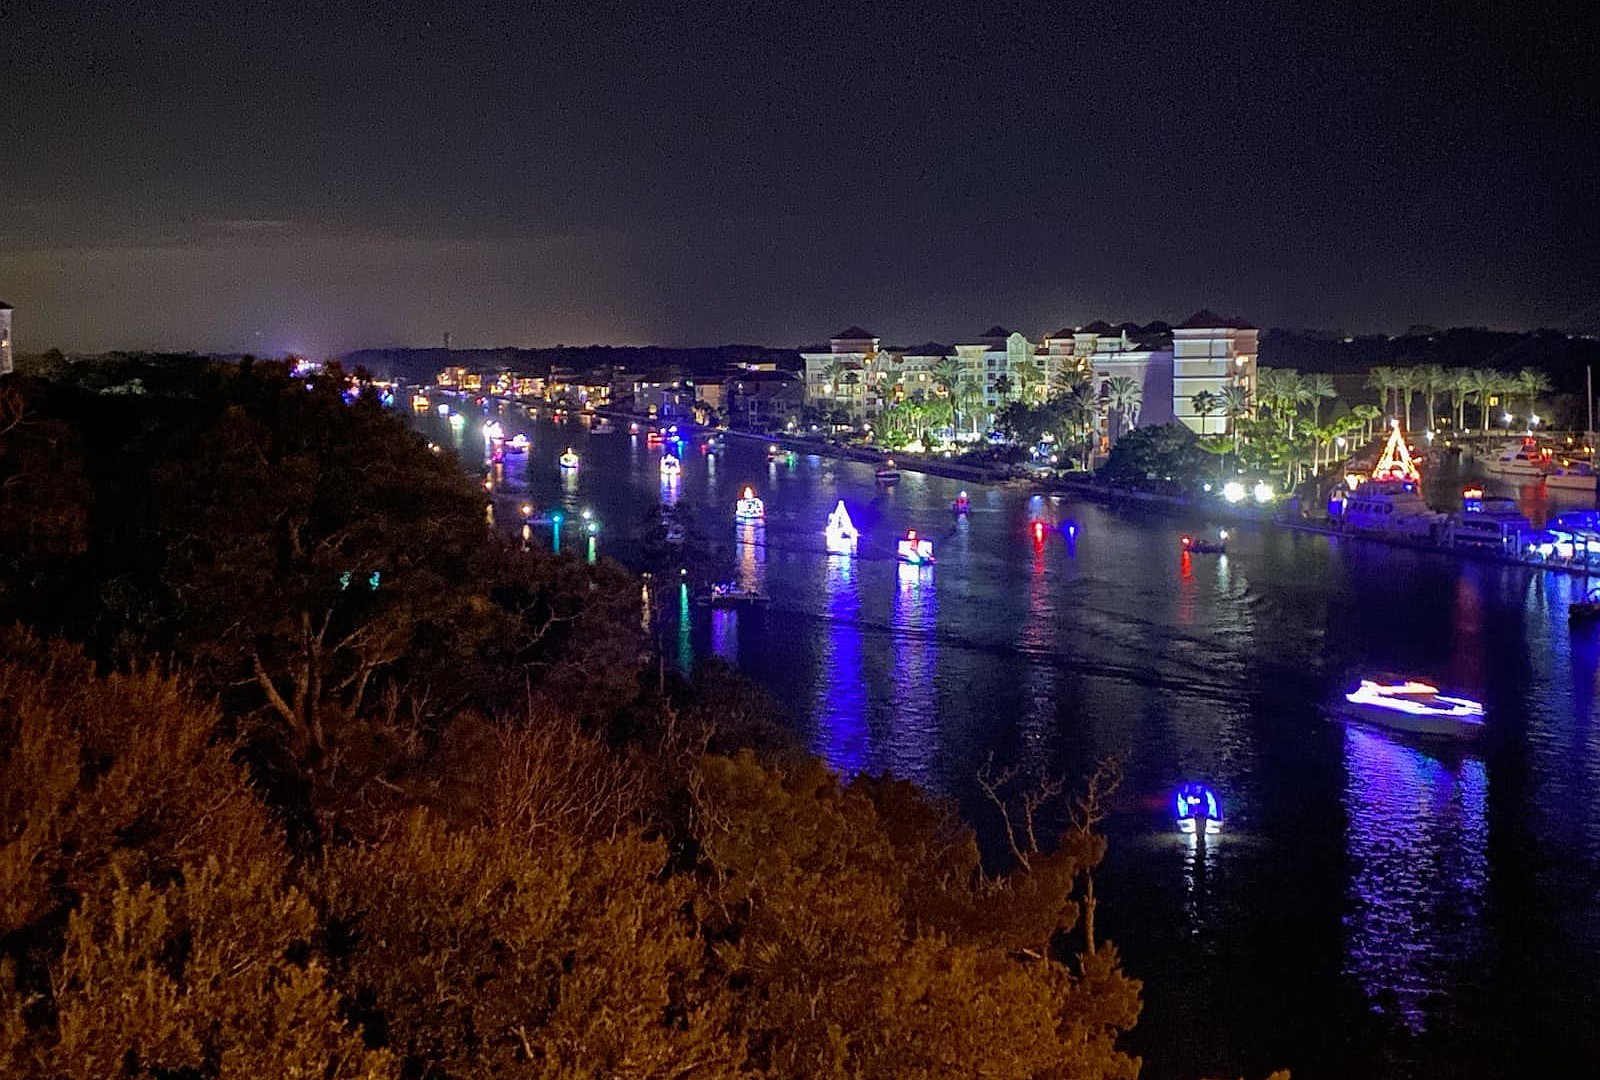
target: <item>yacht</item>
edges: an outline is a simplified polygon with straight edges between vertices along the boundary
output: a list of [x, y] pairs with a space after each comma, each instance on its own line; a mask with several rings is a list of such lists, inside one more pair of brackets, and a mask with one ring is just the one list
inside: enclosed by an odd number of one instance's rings
[[735, 519], [741, 523], [752, 524], [764, 522], [765, 516], [764, 503], [756, 494], [752, 487], [746, 486], [736, 504]]
[[1520, 551], [1523, 537], [1532, 532], [1531, 522], [1521, 512], [1515, 501], [1509, 498], [1485, 496], [1481, 488], [1474, 487], [1464, 490], [1462, 510], [1451, 518], [1449, 537], [1451, 543], [1457, 546], [1493, 550], [1505, 554], [1515, 554]]
[[1354, 487], [1335, 497], [1329, 511], [1346, 531], [1396, 538], [1430, 538], [1436, 534], [1447, 517], [1430, 509], [1421, 493], [1421, 474], [1411, 456], [1400, 427], [1395, 425], [1382, 454], [1368, 478], [1350, 477]]
[[1433, 685], [1410, 678], [1362, 678], [1356, 688], [1344, 694], [1343, 713], [1352, 718], [1410, 734], [1455, 738], [1476, 738], [1484, 732], [1484, 709], [1481, 703], [1467, 698], [1444, 695]]
[[1597, 489], [1597, 474], [1592, 464], [1581, 461], [1570, 461], [1555, 467], [1543, 477], [1546, 488], [1595, 494]]
[[1509, 476], [1538, 476], [1544, 471], [1542, 455], [1536, 446], [1531, 446], [1523, 443], [1505, 447], [1499, 455], [1484, 462], [1484, 469], [1491, 474]]

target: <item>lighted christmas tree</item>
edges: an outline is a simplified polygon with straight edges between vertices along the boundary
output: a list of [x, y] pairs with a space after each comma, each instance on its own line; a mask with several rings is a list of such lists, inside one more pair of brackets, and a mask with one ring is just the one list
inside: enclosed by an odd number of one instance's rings
[[1384, 450], [1371, 474], [1374, 480], [1385, 481], [1421, 481], [1421, 474], [1412, 458], [1399, 425], [1395, 424], [1391, 429], [1391, 433]]

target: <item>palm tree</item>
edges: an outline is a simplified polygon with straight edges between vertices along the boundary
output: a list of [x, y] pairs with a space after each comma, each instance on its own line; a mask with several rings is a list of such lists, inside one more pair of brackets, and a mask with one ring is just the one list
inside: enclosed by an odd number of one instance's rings
[[1390, 413], [1390, 392], [1396, 385], [1395, 368], [1387, 366], [1376, 366], [1370, 369], [1366, 385], [1370, 388], [1380, 391], [1380, 411], [1386, 414]]
[[1020, 399], [1026, 401], [1034, 389], [1041, 386], [1043, 382], [1043, 370], [1037, 363], [1031, 360], [1023, 360], [1012, 366], [1011, 374]]
[[1224, 387], [1220, 395], [1220, 409], [1231, 429], [1233, 435], [1234, 449], [1237, 454], [1239, 442], [1239, 421], [1248, 416], [1251, 410], [1250, 396], [1247, 389], [1241, 385], [1235, 384]]
[[1201, 435], [1205, 435], [1206, 418], [1220, 411], [1222, 407], [1221, 396], [1207, 391], [1200, 391], [1190, 399], [1196, 414], [1201, 418]]
[[1077, 438], [1082, 440], [1084, 448], [1083, 467], [1088, 470], [1093, 451], [1093, 432], [1098, 425], [1100, 414], [1099, 402], [1089, 383], [1085, 381], [1080, 383], [1064, 396], [1062, 401], [1064, 418], [1072, 427]]
[[1411, 415], [1413, 398], [1420, 387], [1420, 381], [1417, 369], [1413, 367], [1397, 367], [1392, 370], [1396, 391], [1404, 394], [1404, 426], [1407, 431], [1412, 429]]
[[1531, 416], [1536, 413], [1536, 401], [1539, 396], [1550, 392], [1552, 385], [1548, 377], [1544, 372], [1534, 368], [1522, 368], [1515, 378], [1516, 394], [1527, 399], [1531, 426]]
[[1490, 396], [1499, 392], [1505, 377], [1503, 373], [1492, 369], [1477, 369], [1472, 372], [1472, 391], [1480, 411], [1480, 431], [1485, 434], [1489, 431], [1490, 413]]
[[1119, 438], [1125, 421], [1130, 429], [1136, 425], [1136, 413], [1142, 401], [1142, 386], [1129, 376], [1115, 376], [1108, 380], [1106, 387], [1106, 403], [1110, 409], [1116, 413], [1117, 419], [1112, 435], [1113, 442]]
[[1312, 373], [1303, 377], [1302, 384], [1308, 396], [1313, 413], [1313, 426], [1320, 426], [1320, 408], [1322, 400], [1330, 400], [1336, 398], [1337, 392], [1331, 375], [1320, 373]]
[[1473, 369], [1458, 366], [1448, 370], [1447, 375], [1456, 415], [1455, 427], [1458, 432], [1464, 429], [1465, 425], [1464, 411], [1467, 399], [1473, 392]]
[[952, 412], [951, 425], [952, 431], [959, 427], [959, 404], [957, 400], [957, 390], [964, 380], [965, 372], [964, 366], [956, 357], [947, 357], [942, 359], [931, 368], [929, 373], [932, 381], [950, 403]]
[[1413, 374], [1424, 397], [1425, 405], [1425, 430], [1433, 430], [1436, 417], [1436, 402], [1438, 394], [1448, 390], [1448, 375], [1441, 366], [1436, 364], [1424, 364], [1413, 369]]
[[1258, 398], [1261, 404], [1271, 409], [1275, 419], [1286, 431], [1289, 438], [1293, 438], [1298, 406], [1311, 400], [1311, 395], [1298, 371], [1291, 369], [1261, 369], [1258, 373], [1257, 386]]
[[1009, 374], [1003, 372], [994, 380], [994, 387], [998, 398], [1002, 404], [1009, 400], [1013, 386], [1012, 380]]
[[1377, 421], [1383, 417], [1383, 411], [1378, 406], [1364, 403], [1353, 407], [1350, 414], [1362, 423], [1364, 441], [1371, 441]]

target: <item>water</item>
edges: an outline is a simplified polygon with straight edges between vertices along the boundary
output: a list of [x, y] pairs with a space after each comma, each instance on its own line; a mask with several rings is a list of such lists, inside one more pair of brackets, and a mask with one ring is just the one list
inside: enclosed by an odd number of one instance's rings
[[[1274, 529], [1234, 528], [1227, 556], [1179, 557], [1177, 535], [1206, 524], [910, 474], [885, 491], [866, 466], [813, 457], [769, 464], [763, 445], [731, 437], [720, 457], [687, 450], [679, 482], [663, 487], [656, 451], [626, 433], [590, 437], [579, 424], [517, 422], [534, 436], [533, 451], [506, 466], [502, 515], [525, 499], [538, 508], [591, 509], [603, 524], [599, 552], [629, 561], [642, 517], [662, 499], [691, 506], [720, 570], [772, 594], [768, 611], [702, 612], [666, 589], [663, 646], [678, 664], [720, 654], [769, 688], [814, 750], [845, 772], [892, 772], [954, 799], [995, 850], [996, 820], [973, 781], [986, 759], [1079, 779], [1105, 754], [1124, 753], [1128, 777], [1106, 829], [1113, 843], [1099, 879], [1101, 927], [1145, 986], [1145, 1014], [1131, 1041], [1151, 1077], [1239, 1076], [1289, 1066], [1297, 1078], [1528, 1075], [1534, 1063], [1590, 1073], [1600, 1062], [1590, 1003], [1600, 998], [1600, 640], [1593, 629], [1569, 633], [1564, 612], [1585, 586], [1575, 578]], [[1329, 719], [1322, 708], [1358, 666], [1424, 675], [1485, 700], [1491, 736], [1477, 751], [1439, 751]], [[1207, 781], [1225, 800], [1226, 833], [1202, 853], [1175, 834], [1167, 805], [1185, 780]], [[827, 556], [821, 532], [827, 512], [843, 497], [864, 537], [858, 559]], [[912, 526], [934, 540], [938, 566], [919, 572], [893, 560], [893, 540]], [[768, 500], [765, 528], [735, 528], [731, 506], [746, 483]], [[577, 476], [561, 481], [555, 459], [568, 443], [584, 456]], [[966, 486], [973, 513], [958, 521], [948, 507]], [[457, 436], [475, 453], [482, 444], [471, 429]], [[1037, 544], [1028, 527], [1036, 519], [1050, 526]]]

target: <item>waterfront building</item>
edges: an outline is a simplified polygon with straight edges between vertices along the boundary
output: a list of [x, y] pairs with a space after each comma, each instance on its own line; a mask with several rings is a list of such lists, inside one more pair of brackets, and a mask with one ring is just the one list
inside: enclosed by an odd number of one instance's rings
[[0, 301], [0, 375], [9, 374], [14, 370], [14, 363], [12, 339], [12, 314], [14, 309], [7, 303]]
[[[1004, 402], [1025, 395], [1039, 401], [1078, 378], [1087, 379], [1103, 402], [1110, 397], [1112, 380], [1124, 376], [1140, 389], [1139, 402], [1114, 424], [1103, 414], [1100, 424], [1104, 450], [1118, 429], [1178, 421], [1199, 432], [1203, 425], [1192, 399], [1202, 391], [1218, 394], [1234, 384], [1254, 393], [1258, 332], [1245, 321], [1201, 309], [1175, 327], [1163, 322], [1114, 324], [1101, 320], [1059, 330], [1036, 341], [997, 324], [969, 341], [947, 346], [932, 342], [913, 347], [881, 346], [879, 337], [853, 324], [824, 345], [803, 348], [805, 404], [824, 409], [842, 409], [858, 420], [868, 419], [895, 402], [942, 393], [934, 381], [933, 370], [953, 356], [981, 410], [975, 419], [987, 426]], [[1227, 420], [1212, 419], [1208, 430], [1226, 432]]]
[[869, 399], [869, 377], [878, 374], [880, 338], [858, 325], [851, 325], [831, 338], [827, 345], [804, 346], [800, 351], [805, 364], [804, 398], [807, 404], [820, 408], [842, 410], [854, 418], [860, 419], [876, 413], [881, 396], [877, 385]]
[[725, 377], [726, 412], [732, 421], [746, 427], [775, 430], [798, 424], [800, 412], [806, 401], [806, 388], [804, 382], [792, 373], [778, 370], [748, 370], [732, 373]]

